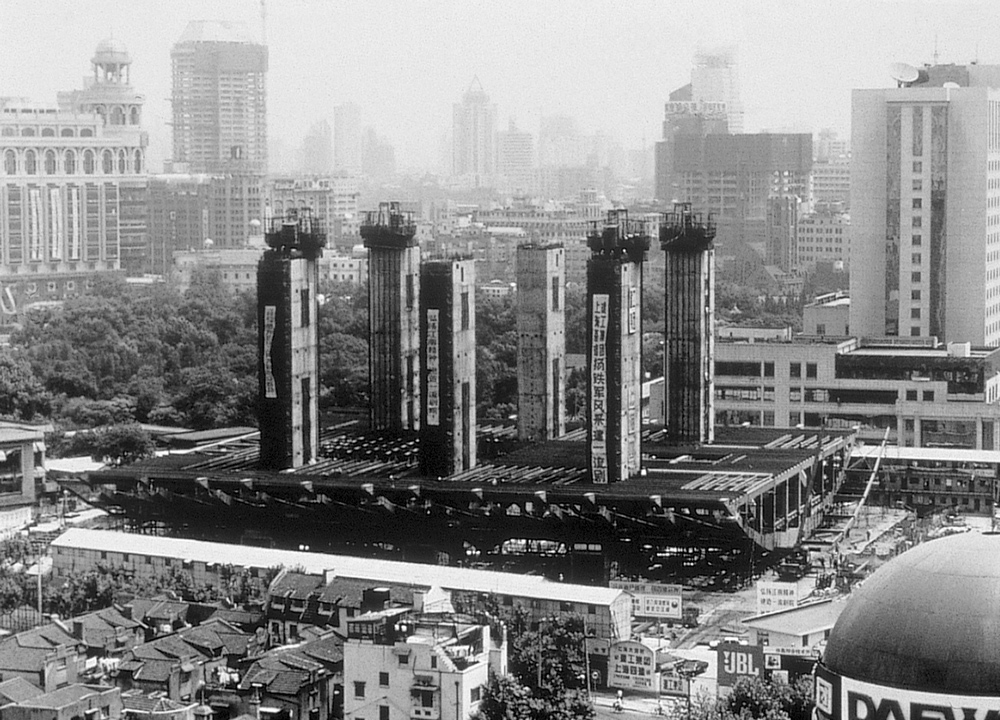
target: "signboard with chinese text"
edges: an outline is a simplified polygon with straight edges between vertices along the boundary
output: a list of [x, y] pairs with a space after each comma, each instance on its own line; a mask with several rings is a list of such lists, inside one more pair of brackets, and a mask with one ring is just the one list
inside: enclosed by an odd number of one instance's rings
[[608, 483], [607, 422], [607, 336], [609, 320], [609, 294], [593, 294], [592, 299], [592, 333], [591, 344], [592, 350], [590, 423], [591, 421], [591, 466], [593, 470], [593, 483]]
[[645, 582], [638, 582], [614, 580], [609, 583], [609, 587], [626, 591], [632, 598], [633, 615], [637, 617], [682, 620], [682, 586]]
[[617, 642], [611, 645], [608, 678], [609, 687], [655, 692], [657, 688], [656, 674], [655, 651], [639, 642], [629, 640]]
[[436, 309], [427, 309], [427, 333], [426, 348], [427, 396], [425, 400], [427, 407], [427, 425], [432, 426], [440, 426], [440, 311]]

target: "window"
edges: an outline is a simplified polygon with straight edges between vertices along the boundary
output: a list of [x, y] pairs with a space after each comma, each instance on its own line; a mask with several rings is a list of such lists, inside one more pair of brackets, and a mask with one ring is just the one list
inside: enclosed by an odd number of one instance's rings
[[390, 682], [389, 677], [389, 672], [379, 672], [379, 687], [389, 687]]
[[911, 282], [917, 283], [921, 282], [921, 274], [919, 271], [915, 271], [911, 273]]
[[470, 328], [470, 301], [468, 292], [463, 292], [461, 295], [461, 330], [467, 330]]
[[922, 227], [922, 216], [917, 215], [912, 217], [912, 227]]
[[922, 234], [913, 234], [911, 240], [911, 244], [914, 246], [922, 246]]
[[795, 378], [802, 378], [801, 371], [801, 363], [794, 362], [796, 363], [790, 363], [790, 368], [789, 373], [790, 377]]
[[915, 265], [919, 265], [922, 261], [922, 257], [920, 253], [911, 253], [911, 263]]
[[912, 179], [912, 190], [916, 192], [922, 192], [922, 179]]
[[551, 282], [552, 286], [551, 290], [552, 294], [552, 310], [557, 312], [560, 308], [559, 287], [559, 277], [553, 277]]
[[413, 310], [415, 302], [414, 281], [414, 277], [411, 273], [406, 276], [406, 306], [407, 310]]
[[912, 208], [915, 209], [922, 209], [922, 198], [913, 198], [912, 201]]
[[817, 379], [817, 363], [807, 363], [806, 368], [806, 375], [808, 379]]
[[481, 686], [478, 686], [471, 689], [470, 694], [470, 702], [479, 702], [481, 698]]
[[409, 657], [406, 653], [399, 656], [398, 663], [399, 666], [405, 666], [409, 665]]
[[921, 298], [921, 290], [919, 289], [915, 289], [911, 290], [911, 299], [914, 300], [920, 300]]
[[912, 164], [912, 172], [917, 173], [923, 173], [922, 165], [922, 161], [914, 161]]
[[365, 699], [365, 682], [361, 681], [354, 681], [354, 697], [358, 699]]
[[921, 328], [918, 326], [912, 326], [910, 332], [911, 337], [920, 337], [921, 335]]
[[[904, 421], [904, 431], [910, 433], [914, 432], [915, 427], [915, 423], [913, 418], [905, 418]], [[917, 394], [914, 390], [914, 396]]]
[[764, 362], [764, 377], [774, 377], [774, 373], [775, 367], [774, 362]]
[[825, 323], [817, 323], [816, 330], [816, 335], [826, 335], [826, 330]]
[[922, 397], [923, 401], [928, 402], [933, 402], [935, 397], [934, 391], [930, 390], [923, 390]]
[[310, 323], [310, 293], [308, 288], [304, 288], [300, 290], [301, 327], [307, 327]]
[[918, 308], [911, 308], [911, 319], [920, 319], [921, 315], [921, 308], [917, 307]]
[[430, 658], [430, 663], [431, 669], [437, 669], [437, 657], [432, 655]]
[[587, 609], [588, 614], [592, 614], [590, 615], [596, 614], [597, 610], [596, 611], [596, 606], [592, 604], [588, 604]]
[[379, 720], [390, 720], [390, 710], [389, 706], [383, 705], [379, 705]]

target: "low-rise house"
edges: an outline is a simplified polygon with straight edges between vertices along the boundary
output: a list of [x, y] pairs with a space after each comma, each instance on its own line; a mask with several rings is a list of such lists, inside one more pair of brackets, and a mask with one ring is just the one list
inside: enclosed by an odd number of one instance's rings
[[85, 670], [86, 646], [63, 627], [55, 624], [50, 624], [0, 639], [0, 679], [5, 680], [20, 677], [47, 693], [76, 682], [79, 675]]
[[[283, 570], [275, 577], [269, 588], [265, 613], [268, 630], [272, 644], [302, 641], [306, 627], [335, 630], [342, 636], [346, 636], [348, 620], [363, 611], [365, 592], [371, 589], [372, 582], [338, 577], [326, 578], [322, 575]], [[412, 603], [414, 591], [411, 587], [390, 586], [386, 590], [386, 597], [379, 599], [407, 605]]]
[[10, 683], [23, 680], [17, 679], [0, 684], [0, 693], [5, 699], [12, 693], [20, 696], [19, 699], [0, 705], [0, 716], [5, 720], [109, 720], [119, 720], [122, 715], [122, 701], [119, 689], [113, 687], [78, 684], [74, 683], [50, 692], [43, 692], [39, 689], [33, 688], [36, 694], [28, 696], [22, 684], [15, 688], [3, 687]]
[[84, 646], [87, 657], [86, 665], [88, 669], [94, 668], [101, 659], [110, 659], [119, 658], [126, 652], [143, 642], [145, 638], [145, 626], [140, 622], [134, 620], [116, 606], [112, 606], [63, 621], [53, 621], [61, 628], [73, 636]]
[[161, 636], [136, 647], [124, 656], [117, 670], [117, 683], [123, 690], [138, 689], [144, 692], [161, 692], [173, 700], [189, 700], [195, 698], [198, 690], [210, 682], [218, 684], [220, 678], [230, 678], [229, 670], [236, 668], [240, 661], [259, 652], [264, 647], [258, 634], [249, 634], [222, 620], [211, 620], [201, 625], [169, 635]]
[[342, 716], [343, 640], [331, 631], [323, 637], [304, 643], [273, 648], [254, 662], [245, 674], [239, 686], [242, 693], [251, 693], [260, 704], [261, 715], [285, 711], [291, 720], [328, 720]]
[[198, 705], [193, 702], [179, 702], [164, 697], [148, 695], [133, 691], [122, 694], [122, 716], [124, 720], [195, 720], [194, 710]]

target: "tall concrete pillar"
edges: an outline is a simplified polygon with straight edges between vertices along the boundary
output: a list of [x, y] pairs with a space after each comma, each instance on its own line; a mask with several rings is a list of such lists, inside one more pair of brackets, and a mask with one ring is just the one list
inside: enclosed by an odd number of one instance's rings
[[609, 211], [606, 221], [596, 224], [587, 239], [592, 254], [587, 264], [589, 341], [588, 348], [590, 421], [588, 427], [589, 465], [594, 483], [609, 483], [624, 480], [640, 470], [642, 351], [641, 299], [642, 291], [642, 264], [651, 241], [641, 222], [629, 221], [626, 210]]
[[519, 245], [517, 252], [517, 325], [518, 347], [517, 365], [518, 383], [518, 437], [523, 440], [546, 440], [561, 436], [565, 431], [565, 254], [562, 244], [530, 244]]
[[257, 289], [260, 468], [274, 470], [303, 466], [316, 458], [319, 444], [319, 366], [317, 320], [318, 260], [327, 241], [320, 222], [307, 207], [273, 219], [265, 238], [269, 246], [258, 263]]
[[421, 470], [426, 475], [443, 477], [474, 468], [477, 459], [476, 427], [475, 263], [471, 258], [428, 261], [421, 266], [421, 315], [420, 328], [422, 402], [420, 428], [420, 452]]

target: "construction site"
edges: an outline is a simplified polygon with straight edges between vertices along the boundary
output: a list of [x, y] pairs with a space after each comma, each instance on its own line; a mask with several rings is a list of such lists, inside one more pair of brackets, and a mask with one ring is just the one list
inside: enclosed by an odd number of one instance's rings
[[[304, 211], [274, 219], [258, 269], [260, 431], [184, 454], [174, 454], [88, 474], [85, 485], [72, 488], [111, 512], [114, 527], [138, 533], [533, 572], [568, 581], [605, 584], [612, 578], [640, 578], [735, 591], [792, 552], [821, 527], [843, 482], [855, 439], [853, 431], [713, 426], [714, 224], [681, 205], [651, 221], [630, 219], [624, 210], [611, 211], [588, 235], [587, 301], [588, 424], [567, 432], [565, 417], [565, 256], [559, 244], [524, 243], [517, 251], [518, 411], [516, 423], [482, 426], [476, 419], [475, 262], [459, 257], [421, 259], [412, 220], [393, 202], [366, 216], [361, 232], [370, 255], [370, 406], [367, 418], [336, 417], [322, 428], [319, 415], [316, 261], [325, 243], [321, 220]], [[643, 264], [655, 237], [666, 256], [665, 310], [667, 409], [665, 426], [642, 425], [640, 411]]]

